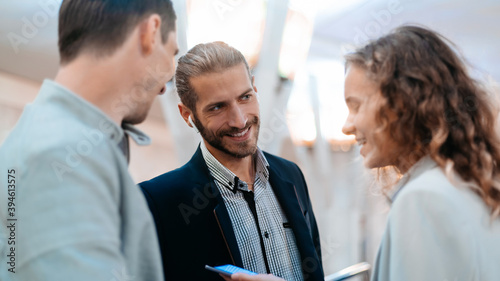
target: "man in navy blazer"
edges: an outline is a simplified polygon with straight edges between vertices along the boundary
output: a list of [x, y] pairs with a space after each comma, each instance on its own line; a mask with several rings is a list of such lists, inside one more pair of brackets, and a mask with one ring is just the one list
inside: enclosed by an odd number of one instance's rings
[[179, 60], [176, 76], [176, 86], [180, 97], [179, 110], [187, 124], [199, 131], [203, 139], [190, 161], [182, 167], [140, 184], [155, 220], [161, 249], [166, 280], [223, 280], [218, 274], [206, 270], [205, 265], [215, 266], [231, 264], [260, 273], [272, 273], [288, 281], [297, 280], [317, 281], [325, 279], [321, 262], [320, 239], [306, 184], [302, 173], [296, 164], [260, 150], [257, 145], [260, 120], [257, 91], [246, 61], [240, 52], [222, 42], [197, 45]]

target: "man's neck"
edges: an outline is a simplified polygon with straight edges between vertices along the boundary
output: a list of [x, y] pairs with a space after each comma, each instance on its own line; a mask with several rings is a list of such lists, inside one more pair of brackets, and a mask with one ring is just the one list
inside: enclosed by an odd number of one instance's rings
[[213, 147], [205, 141], [203, 140], [209, 152], [225, 167], [235, 174], [240, 180], [244, 181], [249, 184], [253, 184], [255, 176], [255, 163], [253, 155], [242, 158], [235, 157], [228, 154]]
[[117, 110], [113, 110], [114, 103], [113, 102], [117, 97], [117, 93], [123, 93], [125, 85], [127, 79], [122, 78], [121, 81], [117, 81], [117, 68], [113, 61], [92, 59], [87, 56], [81, 56], [68, 64], [60, 67], [54, 81], [70, 90], [100, 109], [116, 123], [120, 125], [124, 117], [124, 113]]

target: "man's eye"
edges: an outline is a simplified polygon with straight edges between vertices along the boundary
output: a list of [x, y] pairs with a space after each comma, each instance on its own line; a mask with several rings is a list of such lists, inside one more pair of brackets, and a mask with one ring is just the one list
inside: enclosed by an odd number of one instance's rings
[[222, 107], [218, 105], [217, 106], [213, 106], [210, 110], [211, 111], [217, 111]]
[[243, 96], [242, 99], [245, 100], [249, 99], [251, 96], [251, 94], [247, 94]]

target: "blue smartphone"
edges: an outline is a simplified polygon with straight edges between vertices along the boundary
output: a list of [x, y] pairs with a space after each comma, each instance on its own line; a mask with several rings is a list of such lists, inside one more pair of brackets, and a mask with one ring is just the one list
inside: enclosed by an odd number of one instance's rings
[[230, 276], [234, 273], [243, 273], [251, 275], [257, 275], [257, 273], [247, 270], [244, 269], [233, 265], [228, 264], [226, 265], [225, 265], [213, 267], [206, 265], [205, 264], [205, 269], [221, 274], [226, 276]]

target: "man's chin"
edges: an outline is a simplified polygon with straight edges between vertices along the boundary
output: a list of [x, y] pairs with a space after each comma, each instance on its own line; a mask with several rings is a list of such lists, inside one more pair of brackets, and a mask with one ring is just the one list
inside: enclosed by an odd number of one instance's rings
[[238, 158], [244, 158], [255, 154], [257, 150], [257, 146], [256, 144], [252, 144], [252, 145], [249, 144], [243, 147], [240, 147], [228, 149], [227, 149], [226, 153], [227, 152], [232, 156]]
[[141, 123], [144, 122], [147, 116], [147, 112], [145, 113], [132, 116], [125, 117], [123, 120], [123, 123], [131, 124], [132, 125], [136, 125]]

